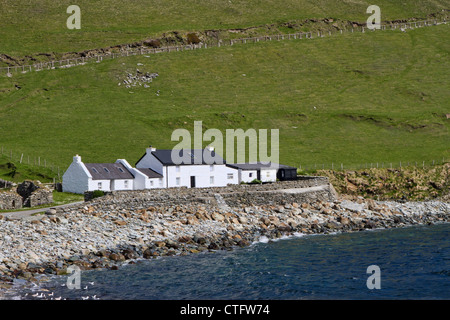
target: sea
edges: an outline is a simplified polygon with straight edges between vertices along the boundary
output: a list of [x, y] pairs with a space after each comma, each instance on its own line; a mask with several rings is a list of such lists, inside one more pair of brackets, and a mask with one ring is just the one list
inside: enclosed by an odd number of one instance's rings
[[[56, 299], [77, 300], [361, 300], [394, 300], [414, 299], [425, 300], [450, 300], [450, 223], [389, 229], [379, 229], [356, 232], [315, 235], [298, 234], [273, 241], [263, 237], [249, 247], [179, 256], [170, 256], [147, 260], [139, 260], [132, 264], [123, 265], [117, 270], [89, 270], [67, 276], [56, 276], [38, 287], [26, 288], [17, 283], [17, 289], [6, 298], [22, 300]], [[76, 287], [75, 274], [79, 281]]]

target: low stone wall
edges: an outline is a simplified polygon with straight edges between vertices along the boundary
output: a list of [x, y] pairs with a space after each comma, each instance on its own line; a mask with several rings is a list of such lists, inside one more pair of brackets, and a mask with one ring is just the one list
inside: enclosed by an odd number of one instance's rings
[[[280, 204], [290, 202], [305, 202], [310, 203], [318, 200], [325, 201], [332, 201], [336, 199], [336, 195], [333, 188], [326, 177], [301, 177], [300, 179], [291, 181], [282, 181], [274, 183], [258, 184], [250, 184], [230, 185], [225, 187], [207, 188], [188, 188], [184, 187], [164, 189], [158, 189], [127, 191], [116, 191], [106, 192], [103, 197], [93, 198], [93, 192], [85, 192], [85, 201], [94, 201], [95, 203], [107, 205], [121, 203], [125, 202], [132, 206], [145, 206], [149, 204], [180, 204], [192, 202], [198, 202], [213, 205], [217, 205], [217, 201], [215, 197], [218, 194], [222, 196], [227, 204], [233, 206], [237, 204], [270, 204], [275, 203]], [[292, 194], [281, 192], [281, 190], [303, 188], [319, 187], [324, 185], [324, 190], [320, 190], [303, 193], [298, 193]]]
[[48, 204], [53, 203], [53, 194], [51, 190], [43, 189], [36, 189], [27, 199], [27, 206], [32, 207], [40, 205]]
[[324, 187], [324, 189], [301, 193], [288, 193], [275, 190], [264, 192], [250, 192], [234, 193], [222, 195], [227, 205], [234, 207], [244, 205], [248, 206], [253, 205], [283, 205], [289, 203], [310, 203], [318, 201], [333, 201], [337, 198], [331, 185]]
[[0, 192], [0, 210], [10, 210], [17, 209], [21, 208], [23, 203], [22, 201], [22, 197], [15, 193], [11, 192]]

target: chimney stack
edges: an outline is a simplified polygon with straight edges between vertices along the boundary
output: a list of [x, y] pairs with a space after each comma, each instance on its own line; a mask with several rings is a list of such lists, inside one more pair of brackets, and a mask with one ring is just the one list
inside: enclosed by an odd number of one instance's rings
[[81, 158], [77, 153], [77, 155], [73, 157], [73, 162], [77, 163], [81, 163]]

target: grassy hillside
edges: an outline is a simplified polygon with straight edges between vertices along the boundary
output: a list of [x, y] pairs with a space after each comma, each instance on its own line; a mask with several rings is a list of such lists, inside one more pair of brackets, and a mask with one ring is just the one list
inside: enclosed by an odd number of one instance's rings
[[2, 155], [4, 156], [0, 156], [0, 179], [11, 181], [18, 183], [22, 182], [25, 180], [38, 180], [43, 183], [52, 182], [54, 177], [57, 179], [57, 173], [54, 172], [49, 168], [40, 167], [33, 164], [28, 165], [27, 163], [20, 163], [20, 161], [11, 160], [9, 157]]
[[[171, 1], [153, 0], [136, 0], [123, 2], [115, 0], [77, 0], [76, 2], [67, 0], [54, 1], [46, 0], [0, 0], [0, 53], [18, 57], [31, 54], [79, 51], [132, 42], [160, 35], [169, 31], [200, 31], [212, 29], [242, 28], [267, 24], [282, 21], [328, 18], [365, 22], [369, 16], [366, 12], [367, 7], [373, 3], [367, 0], [286, 0], [281, 2], [273, 0], [226, 0], [175, 0]], [[405, 1], [379, 0], [375, 3], [380, 7], [383, 21], [412, 18], [425, 18], [430, 14], [450, 8], [450, 0], [411, 0]], [[67, 6], [77, 4], [81, 9], [81, 30], [68, 30], [65, 23], [70, 15], [66, 12]]]
[[[11, 150], [19, 149], [32, 156], [38, 155], [57, 165], [68, 166], [76, 152], [87, 162], [114, 161], [118, 158], [126, 158], [133, 164], [150, 144], [160, 148], [172, 148], [176, 143], [170, 141], [172, 131], [177, 128], [192, 129], [194, 120], [202, 120], [204, 129], [251, 128], [280, 129], [280, 161], [285, 164], [342, 162], [346, 165], [382, 161], [417, 161], [450, 158], [450, 121], [444, 117], [449, 111], [449, 25], [441, 25], [406, 32], [394, 31], [338, 35], [321, 39], [276, 41], [227, 47], [122, 58], [73, 68], [36, 72], [0, 78], [0, 144]], [[126, 77], [126, 72], [135, 73], [137, 68], [142, 72], [156, 72], [160, 75], [147, 88], [118, 86]]]

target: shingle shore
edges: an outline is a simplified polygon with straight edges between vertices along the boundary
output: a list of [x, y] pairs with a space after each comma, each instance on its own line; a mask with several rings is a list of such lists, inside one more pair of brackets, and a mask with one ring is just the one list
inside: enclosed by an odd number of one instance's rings
[[0, 220], [0, 282], [9, 283], [15, 278], [34, 281], [38, 274], [65, 274], [67, 267], [74, 264], [83, 269], [115, 268], [125, 261], [129, 262], [139, 258], [150, 259], [160, 256], [193, 254], [207, 250], [217, 250], [230, 249], [236, 246], [247, 246], [263, 237], [273, 239], [297, 233], [308, 234], [325, 234], [333, 232], [353, 232], [367, 229], [400, 227], [419, 224], [431, 224], [449, 221], [450, 203], [437, 201], [415, 202], [376, 201], [359, 198], [353, 200], [329, 199], [322, 193], [310, 195], [309, 201], [298, 201], [286, 194], [265, 192], [258, 204], [250, 205], [245, 201], [249, 193], [234, 193], [231, 198], [223, 193], [223, 202], [213, 200], [218, 191], [190, 191], [186, 189], [172, 194], [168, 191], [118, 193], [95, 199], [74, 207], [52, 210], [31, 220], [4, 218]]

